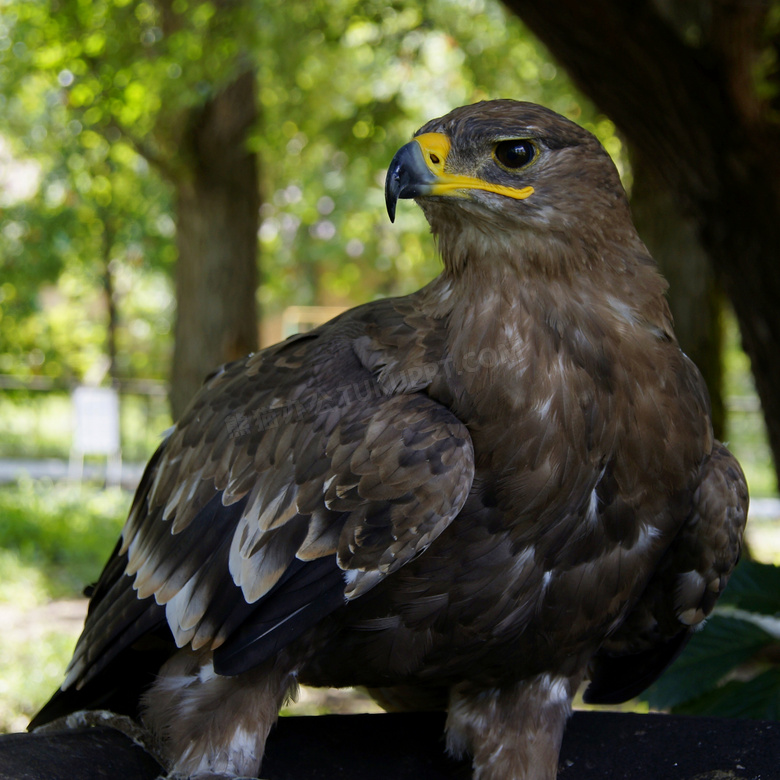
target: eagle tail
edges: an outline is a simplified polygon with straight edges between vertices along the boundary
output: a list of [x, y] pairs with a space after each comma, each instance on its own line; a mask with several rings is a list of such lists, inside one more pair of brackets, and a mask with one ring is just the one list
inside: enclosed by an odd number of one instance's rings
[[585, 703], [607, 705], [618, 704], [629, 700], [637, 696], [654, 682], [663, 672], [682, 652], [692, 635], [692, 630], [682, 630], [668, 641], [656, 645], [647, 650], [623, 656], [601, 655], [595, 657], [591, 663], [590, 671], [590, 683], [582, 696]]

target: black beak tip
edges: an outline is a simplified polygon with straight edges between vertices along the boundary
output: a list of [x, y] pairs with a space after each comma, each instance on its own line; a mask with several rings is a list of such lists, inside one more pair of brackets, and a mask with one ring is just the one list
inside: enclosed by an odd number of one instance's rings
[[386, 206], [389, 219], [391, 223], [395, 223], [396, 206], [396, 202], [392, 200], [386, 198]]
[[394, 165], [395, 159], [388, 170], [385, 182], [385, 202], [388, 215], [392, 224], [395, 220], [397, 203], [401, 189], [401, 185], [398, 165]]

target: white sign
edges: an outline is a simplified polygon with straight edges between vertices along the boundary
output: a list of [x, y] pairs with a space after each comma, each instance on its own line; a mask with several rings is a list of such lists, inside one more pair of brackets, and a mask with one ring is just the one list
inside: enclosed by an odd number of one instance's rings
[[79, 386], [72, 394], [74, 414], [74, 430], [73, 449], [82, 454], [112, 455], [120, 451], [119, 397], [116, 389]]

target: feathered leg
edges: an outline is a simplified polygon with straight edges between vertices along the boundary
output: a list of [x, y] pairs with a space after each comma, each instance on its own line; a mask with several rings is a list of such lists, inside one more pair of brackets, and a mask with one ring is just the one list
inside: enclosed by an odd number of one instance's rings
[[202, 654], [181, 651], [162, 667], [159, 678], [144, 696], [144, 723], [154, 735], [159, 745], [159, 751], [166, 761], [170, 778], [257, 777], [268, 734], [277, 717], [279, 709], [296, 688], [295, 672], [270, 662], [236, 677], [223, 677], [215, 674], [211, 660]]
[[458, 686], [452, 691], [447, 722], [447, 745], [450, 753], [459, 758], [467, 752], [473, 755], [474, 780], [554, 780], [557, 773], [558, 757], [565, 724], [571, 709], [571, 701], [581, 678], [572, 679], [544, 674], [530, 680], [502, 689], [477, 689], [466, 684]]

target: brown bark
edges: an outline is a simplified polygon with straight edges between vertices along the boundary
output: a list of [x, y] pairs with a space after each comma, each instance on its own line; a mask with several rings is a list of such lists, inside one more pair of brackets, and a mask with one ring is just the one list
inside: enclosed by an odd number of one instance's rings
[[780, 360], [776, 359], [780, 336], [780, 268], [780, 127], [757, 97], [749, 75], [763, 43], [757, 37], [769, 4], [723, 1], [703, 4], [708, 13], [698, 46], [685, 42], [653, 3], [637, 0], [557, 0], [545, 3], [534, 0], [505, 0], [505, 4], [544, 42], [582, 90], [607, 114], [674, 196], [678, 207], [691, 214], [717, 275], [734, 308], [762, 402], [776, 467], [780, 462]]
[[109, 361], [108, 374], [113, 385], [118, 381], [117, 370], [117, 334], [119, 322], [119, 316], [115, 292], [114, 275], [111, 255], [115, 234], [112, 220], [106, 216], [103, 220], [103, 239], [102, 243], [103, 283], [107, 312], [106, 335], [106, 351]]
[[176, 182], [178, 207], [177, 238], [179, 257], [176, 267], [177, 314], [171, 386], [171, 406], [174, 419], [178, 418], [207, 375], [220, 365], [257, 349], [258, 321], [255, 295], [258, 283], [257, 256], [259, 217], [259, 187], [256, 155], [246, 148], [246, 136], [257, 117], [255, 76], [247, 71], [201, 107], [191, 111], [181, 153], [188, 173]]

